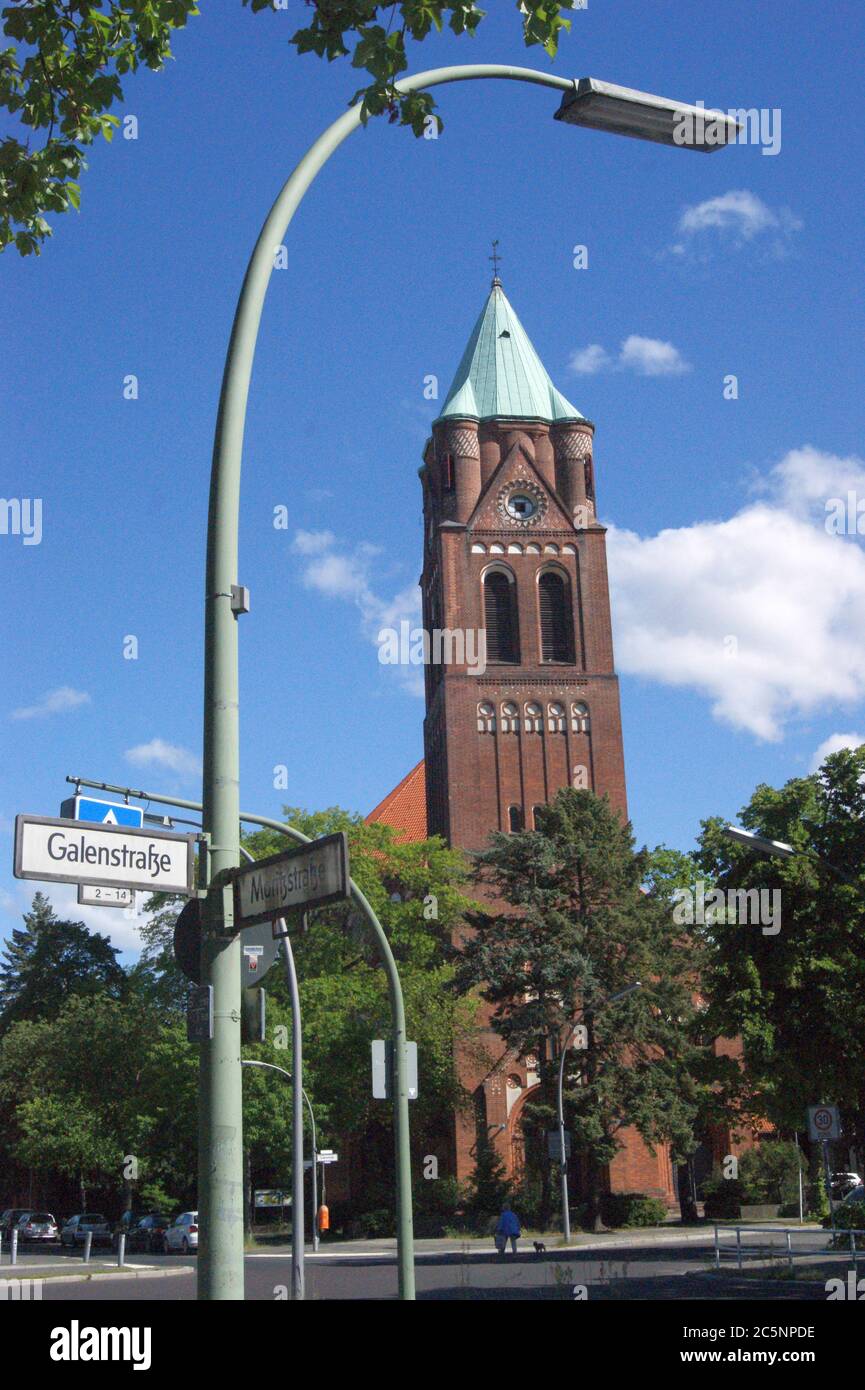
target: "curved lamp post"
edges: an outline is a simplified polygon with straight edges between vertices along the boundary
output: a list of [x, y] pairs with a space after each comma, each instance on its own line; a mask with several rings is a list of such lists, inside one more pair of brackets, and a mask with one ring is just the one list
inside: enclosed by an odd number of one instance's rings
[[[239, 862], [239, 740], [237, 616], [247, 608], [237, 575], [241, 460], [247, 400], [258, 331], [276, 246], [281, 244], [299, 203], [328, 158], [361, 123], [361, 105], [351, 106], [316, 140], [287, 181], [265, 221], [247, 269], [233, 323], [222, 382], [213, 450], [207, 541], [205, 636], [203, 822], [210, 844], [202, 884], [205, 889], [202, 982], [213, 985], [214, 1037], [200, 1046], [199, 1201], [202, 1233], [198, 1277], [199, 1299], [243, 1299], [242, 1160], [242, 1106], [240, 1076], [240, 947], [234, 927], [230, 874]], [[565, 94], [559, 114], [563, 120], [688, 148], [714, 148], [727, 138], [699, 143], [705, 111], [588, 79], [574, 80], [511, 65], [465, 65], [431, 70], [400, 80], [395, 86], [402, 94], [456, 81], [509, 80], [544, 86]], [[408, 1096], [404, 1023], [394, 1035], [394, 1079], [398, 1198], [398, 1229], [401, 1233], [400, 1296], [414, 1297], [413, 1268], [407, 1263], [411, 1240], [411, 1199], [408, 1136]], [[680, 142], [673, 132], [674, 122], [690, 115], [691, 137]]]
[[[568, 1169], [564, 1123], [563, 1100], [563, 1078], [566, 1055], [581, 1020], [577, 1020], [571, 1025], [561, 1051], [557, 1083], [557, 1114], [559, 1134], [560, 1172], [562, 1219], [563, 1236], [566, 1243], [571, 1237], [568, 1186]], [[604, 1000], [599, 1007], [604, 1008], [641, 988], [641, 982], [636, 982]]]
[[[301, 1093], [308, 1109], [311, 1128], [312, 1225], [312, 1243], [314, 1252], [318, 1250], [317, 1179], [317, 1144], [314, 1114], [310, 1099], [305, 1089], [301, 1087]], [[293, 1176], [292, 1227], [292, 1254], [293, 1264], [297, 1263], [298, 1250], [301, 1256], [301, 1264], [304, 1237], [302, 1224], [300, 1243], [297, 1239], [297, 1213], [295, 1208], [297, 1186]], [[294, 1085], [294, 1076], [285, 1069], [274, 1064], [254, 1059], [242, 1059], [241, 1067], [253, 1067], [278, 1072]], [[298, 1156], [296, 1147], [293, 1147], [293, 1164], [296, 1165]], [[293, 1274], [293, 1286], [297, 1286], [296, 1275]], [[300, 1154], [302, 1174], [302, 1148]]]

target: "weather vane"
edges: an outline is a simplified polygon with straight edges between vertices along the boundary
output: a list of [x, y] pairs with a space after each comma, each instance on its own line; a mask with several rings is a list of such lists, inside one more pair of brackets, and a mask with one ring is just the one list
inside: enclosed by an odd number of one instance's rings
[[494, 267], [494, 282], [499, 280], [499, 266], [501, 258], [498, 252], [499, 240], [496, 239], [492, 241], [493, 253], [489, 258], [493, 263]]

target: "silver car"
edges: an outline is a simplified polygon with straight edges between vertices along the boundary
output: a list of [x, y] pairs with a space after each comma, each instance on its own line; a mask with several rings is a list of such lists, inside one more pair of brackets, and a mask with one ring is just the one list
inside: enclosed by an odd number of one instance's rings
[[35, 1211], [24, 1214], [20, 1219], [17, 1226], [19, 1242], [40, 1242], [53, 1241], [58, 1238], [58, 1225], [52, 1213]]

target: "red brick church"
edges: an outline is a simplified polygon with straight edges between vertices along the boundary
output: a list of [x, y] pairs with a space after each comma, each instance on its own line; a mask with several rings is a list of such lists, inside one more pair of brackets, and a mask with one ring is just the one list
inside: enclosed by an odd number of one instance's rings
[[[619, 689], [614, 665], [604, 528], [597, 518], [593, 425], [555, 387], [496, 277], [424, 452], [420, 476], [423, 490], [424, 550], [421, 580], [424, 630], [486, 632], [486, 670], [468, 662], [425, 665], [424, 758], [367, 818], [390, 824], [412, 840], [435, 834], [468, 851], [484, 847], [491, 832], [532, 828], [535, 810], [565, 786], [588, 787], [627, 817]], [[530, 1062], [519, 1062], [491, 1029], [481, 1040], [491, 1063], [485, 1067], [460, 1059], [461, 1080], [475, 1098], [474, 1113], [457, 1116], [454, 1148], [455, 1176], [464, 1180], [473, 1170], [479, 1137], [484, 1129], [512, 1175], [523, 1167], [520, 1115], [538, 1080]], [[676, 1179], [667, 1149], [651, 1153], [632, 1129], [607, 1174], [610, 1191], [640, 1191], [676, 1202]]]

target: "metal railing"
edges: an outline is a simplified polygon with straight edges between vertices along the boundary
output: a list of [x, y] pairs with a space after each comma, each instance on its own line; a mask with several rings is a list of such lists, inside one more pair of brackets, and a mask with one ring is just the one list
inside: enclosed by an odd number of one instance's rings
[[[787, 1227], [753, 1224], [720, 1225], [714, 1224], [714, 1267], [720, 1271], [723, 1256], [734, 1257], [739, 1271], [747, 1259], [769, 1262], [780, 1260], [787, 1263], [789, 1270], [793, 1270], [795, 1260], [845, 1253], [843, 1245], [835, 1245], [836, 1237], [847, 1237], [854, 1270], [858, 1273], [858, 1258], [864, 1254], [862, 1237], [865, 1233], [852, 1229], [831, 1231], [799, 1226]], [[723, 1237], [735, 1237], [735, 1244], [723, 1243]], [[799, 1248], [794, 1248], [793, 1237], [799, 1237]], [[781, 1238], [782, 1243], [775, 1241], [773, 1237]]]

